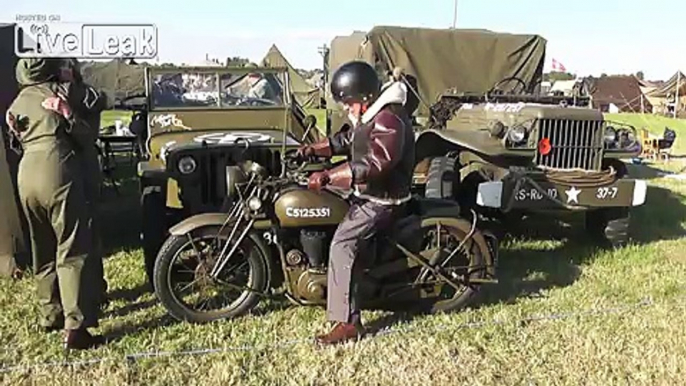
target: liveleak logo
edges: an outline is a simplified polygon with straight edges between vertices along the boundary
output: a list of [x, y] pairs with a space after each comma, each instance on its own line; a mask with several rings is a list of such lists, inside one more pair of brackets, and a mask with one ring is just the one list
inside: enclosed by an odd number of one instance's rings
[[156, 26], [152, 24], [91, 24], [58, 22], [60, 23], [18, 23], [15, 27], [15, 54], [20, 57], [66, 57], [90, 59], [131, 58], [142, 59], [152, 59], [156, 57], [158, 52], [158, 39]]

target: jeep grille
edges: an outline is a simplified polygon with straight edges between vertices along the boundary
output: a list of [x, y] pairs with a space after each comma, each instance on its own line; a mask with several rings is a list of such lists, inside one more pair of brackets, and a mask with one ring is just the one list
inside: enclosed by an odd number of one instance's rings
[[[200, 173], [200, 182], [194, 186], [186, 186], [182, 187], [182, 191], [187, 197], [192, 195], [195, 198], [190, 198], [193, 206], [202, 211], [219, 209], [225, 200], [227, 191], [225, 170], [226, 166], [236, 165], [235, 153], [221, 148], [215, 149], [207, 149], [200, 153], [197, 173]], [[271, 174], [280, 172], [280, 152], [267, 148], [260, 148], [256, 147], [248, 150], [248, 154], [242, 155], [246, 158], [258, 163], [267, 169]]]
[[552, 150], [547, 155], [543, 155], [537, 152], [535, 161], [539, 166], [556, 169], [568, 169], [601, 170], [603, 151], [603, 121], [570, 120], [550, 119], [539, 119], [538, 124], [538, 138], [537, 142], [544, 138], [549, 138]]

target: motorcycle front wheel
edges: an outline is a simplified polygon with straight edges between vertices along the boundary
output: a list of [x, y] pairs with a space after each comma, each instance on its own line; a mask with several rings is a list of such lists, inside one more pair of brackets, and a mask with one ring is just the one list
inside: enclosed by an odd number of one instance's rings
[[184, 235], [172, 235], [165, 242], [161, 248], [156, 259], [154, 271], [155, 293], [170, 315], [179, 320], [194, 323], [204, 323], [217, 320], [235, 318], [248, 312], [256, 307], [260, 299], [260, 293], [264, 293], [268, 282], [267, 253], [258, 236], [249, 232], [216, 279], [210, 275], [228, 236], [226, 230], [219, 235], [219, 226], [206, 226]]

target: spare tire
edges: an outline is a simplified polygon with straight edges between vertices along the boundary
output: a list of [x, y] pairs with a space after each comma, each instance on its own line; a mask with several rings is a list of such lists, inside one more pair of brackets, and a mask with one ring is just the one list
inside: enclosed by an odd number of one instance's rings
[[459, 180], [459, 173], [456, 169], [457, 161], [454, 157], [437, 157], [432, 159], [429, 168], [425, 190], [425, 198], [454, 199], [454, 193]]

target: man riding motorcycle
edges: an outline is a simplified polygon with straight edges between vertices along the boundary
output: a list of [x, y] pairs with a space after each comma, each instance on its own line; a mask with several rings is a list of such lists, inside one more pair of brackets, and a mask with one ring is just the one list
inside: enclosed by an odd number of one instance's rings
[[374, 68], [365, 62], [353, 61], [341, 65], [332, 76], [331, 91], [335, 101], [343, 104], [353, 125], [318, 143], [301, 147], [298, 152], [303, 156], [331, 157], [335, 155], [348, 155], [348, 161], [330, 170], [312, 173], [307, 184], [311, 190], [319, 190], [326, 185], [353, 190], [354, 195], [350, 209], [336, 231], [331, 244], [328, 275], [327, 312], [328, 319], [337, 323], [330, 332], [316, 337], [317, 342], [324, 344], [334, 344], [361, 337], [364, 331], [357, 302], [353, 271], [358, 269], [357, 256], [364, 253], [366, 242], [391, 221], [395, 210], [409, 200], [414, 161], [414, 136], [411, 123], [403, 107], [407, 97], [406, 89], [398, 82], [381, 91], [381, 82]]

